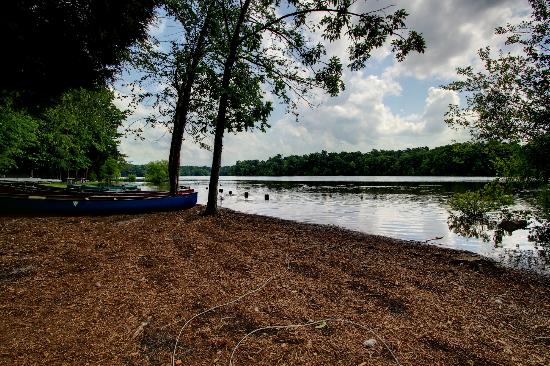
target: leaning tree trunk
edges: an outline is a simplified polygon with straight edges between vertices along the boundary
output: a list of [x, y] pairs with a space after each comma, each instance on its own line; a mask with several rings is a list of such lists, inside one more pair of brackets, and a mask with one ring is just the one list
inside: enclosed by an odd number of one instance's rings
[[223, 136], [226, 125], [227, 113], [229, 105], [229, 90], [233, 67], [237, 59], [237, 54], [240, 43], [240, 32], [250, 4], [250, 0], [246, 0], [242, 6], [231, 40], [229, 50], [229, 54], [224, 66], [224, 70], [221, 87], [222, 93], [220, 97], [220, 102], [218, 108], [218, 113], [216, 119], [213, 158], [209, 185], [208, 200], [205, 212], [205, 215], [213, 215], [217, 213], [218, 207], [217, 208], [219, 175], [221, 167], [221, 159], [223, 147]]
[[205, 212], [206, 215], [213, 215], [217, 213], [218, 186], [219, 180], [219, 175], [221, 167], [221, 160], [223, 145], [223, 138], [225, 127], [225, 117], [227, 110], [228, 98], [220, 100], [220, 105], [218, 115], [216, 122], [213, 157], [209, 186], [208, 196], [208, 200]]
[[178, 92], [178, 100], [176, 106], [176, 112], [174, 118], [174, 124], [171, 143], [168, 166], [170, 189], [170, 195], [176, 194], [179, 187], [180, 163], [182, 142], [187, 120], [187, 116], [189, 111], [192, 89], [196, 76], [197, 67], [202, 59], [204, 53], [205, 41], [209, 31], [211, 10], [211, 5], [207, 12], [206, 18], [199, 33], [196, 45], [192, 52], [190, 60], [188, 61], [185, 80]]
[[178, 102], [174, 119], [174, 123], [169, 156], [168, 166], [170, 189], [170, 195], [176, 194], [179, 186], [179, 173], [181, 149], [183, 134], [185, 128], [187, 111], [181, 111], [180, 104]]

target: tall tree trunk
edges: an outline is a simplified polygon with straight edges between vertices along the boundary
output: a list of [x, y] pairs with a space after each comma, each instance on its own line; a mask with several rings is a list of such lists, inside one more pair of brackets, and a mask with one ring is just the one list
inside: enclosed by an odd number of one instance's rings
[[192, 89], [196, 76], [196, 71], [199, 64], [203, 57], [206, 38], [209, 31], [212, 4], [210, 4], [203, 24], [198, 36], [195, 48], [193, 50], [187, 64], [185, 80], [178, 91], [178, 100], [176, 106], [176, 110], [173, 123], [174, 123], [169, 157], [168, 166], [170, 189], [170, 195], [175, 195], [179, 187], [181, 149], [183, 140], [183, 135], [186, 126], [190, 103]]
[[222, 80], [222, 92], [218, 109], [218, 113], [216, 119], [213, 158], [209, 185], [208, 200], [205, 215], [215, 215], [217, 212], [217, 208], [219, 175], [221, 167], [221, 159], [223, 147], [223, 139], [224, 131], [226, 126], [227, 112], [229, 104], [229, 90], [232, 74], [233, 67], [237, 59], [237, 54], [240, 43], [240, 35], [241, 29], [248, 11], [250, 0], [246, 0], [242, 6], [231, 40], [228, 57], [224, 66], [224, 72]]
[[174, 123], [168, 165], [170, 189], [170, 195], [176, 195], [179, 185], [179, 173], [181, 149], [182, 144], [183, 132], [185, 128], [187, 111], [180, 107], [180, 101], [183, 98], [179, 98], [176, 108], [176, 112], [174, 118]]
[[225, 98], [220, 101], [220, 105], [216, 122], [213, 157], [209, 185], [207, 206], [205, 211], [205, 215], [213, 215], [217, 213], [218, 187], [219, 179], [219, 175], [221, 167], [221, 160], [223, 145], [223, 137], [225, 129], [225, 117], [227, 110], [228, 98]]

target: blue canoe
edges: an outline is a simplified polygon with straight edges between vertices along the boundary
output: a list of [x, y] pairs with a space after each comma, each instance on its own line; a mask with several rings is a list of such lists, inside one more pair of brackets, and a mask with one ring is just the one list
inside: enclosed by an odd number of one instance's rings
[[4, 213], [25, 214], [50, 214], [73, 215], [102, 214], [115, 214], [142, 213], [158, 211], [180, 210], [190, 208], [196, 205], [197, 199], [197, 192], [189, 190], [173, 195], [169, 195], [165, 192], [117, 193], [95, 194], [91, 195], [49, 194], [42, 195], [39, 193], [0, 195], [0, 212]]

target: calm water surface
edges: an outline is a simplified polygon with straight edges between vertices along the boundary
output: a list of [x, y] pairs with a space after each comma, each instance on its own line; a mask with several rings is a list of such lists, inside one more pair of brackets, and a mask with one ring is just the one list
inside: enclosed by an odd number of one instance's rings
[[[528, 241], [528, 230], [518, 230], [503, 238], [502, 243], [494, 244], [493, 232], [488, 231], [489, 242], [478, 238], [468, 238], [452, 232], [448, 225], [449, 212], [446, 201], [452, 193], [480, 187], [493, 178], [477, 177], [351, 177], [345, 176], [329, 177], [231, 177], [220, 177], [220, 206], [243, 212], [263, 215], [311, 223], [332, 224], [367, 233], [408, 240], [427, 241], [434, 245], [471, 251], [497, 260], [509, 266], [527, 268], [550, 273], [548, 254], [540, 247]], [[206, 204], [208, 192], [208, 177], [181, 177], [181, 184], [188, 185], [199, 192], [198, 203]], [[517, 198], [515, 207], [528, 209], [529, 205], [523, 198]], [[245, 192], [249, 193], [248, 198], [243, 197]], [[264, 200], [267, 193], [270, 200]]]

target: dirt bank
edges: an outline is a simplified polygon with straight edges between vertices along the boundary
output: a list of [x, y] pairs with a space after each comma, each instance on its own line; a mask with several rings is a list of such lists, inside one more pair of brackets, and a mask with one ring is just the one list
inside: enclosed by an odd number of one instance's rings
[[[418, 244], [352, 232], [329, 226], [308, 225], [223, 210], [219, 218], [200, 217], [201, 206], [184, 212], [129, 216], [22, 218], [0, 217], [0, 364], [35, 364], [168, 365], [177, 339], [176, 365], [259, 365], [550, 365], [550, 288], [547, 280], [504, 269], [468, 254]], [[225, 305], [185, 322], [205, 310], [229, 302]], [[305, 325], [298, 327], [257, 329], [269, 326]]]

